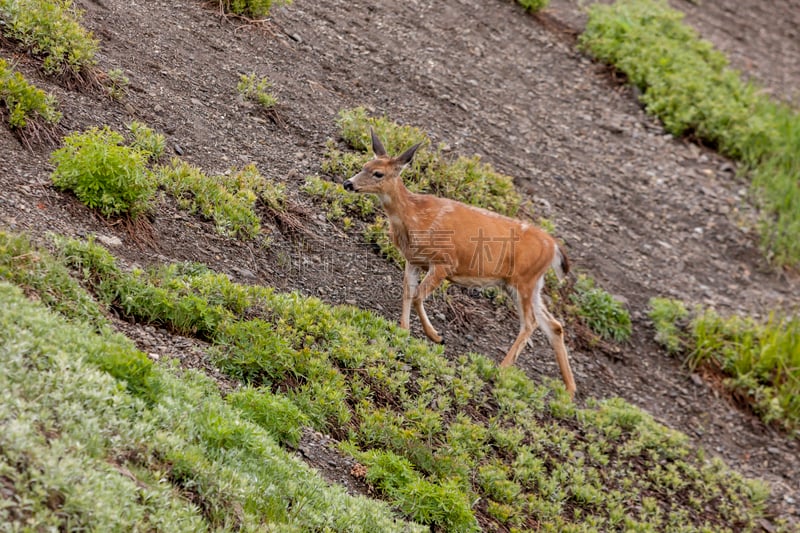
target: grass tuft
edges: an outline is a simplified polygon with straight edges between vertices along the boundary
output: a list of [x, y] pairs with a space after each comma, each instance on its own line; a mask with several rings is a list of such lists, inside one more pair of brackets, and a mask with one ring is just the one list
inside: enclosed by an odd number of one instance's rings
[[650, 315], [656, 327], [656, 340], [673, 353], [687, 353], [687, 363], [690, 368], [706, 367], [727, 377], [724, 383], [736, 396], [749, 405], [768, 423], [775, 423], [790, 431], [797, 432], [800, 428], [800, 330], [800, 317], [772, 315], [761, 323], [750, 318], [735, 315], [725, 318], [713, 311], [697, 308], [690, 313], [682, 302], [654, 297], [650, 303]]

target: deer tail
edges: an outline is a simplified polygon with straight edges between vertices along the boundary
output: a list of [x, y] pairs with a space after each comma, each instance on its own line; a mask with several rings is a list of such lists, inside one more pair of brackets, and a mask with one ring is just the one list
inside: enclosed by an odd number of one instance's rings
[[569, 260], [565, 252], [556, 244], [554, 257], [551, 266], [554, 270], [560, 282], [563, 281], [564, 277], [570, 272], [570, 265]]

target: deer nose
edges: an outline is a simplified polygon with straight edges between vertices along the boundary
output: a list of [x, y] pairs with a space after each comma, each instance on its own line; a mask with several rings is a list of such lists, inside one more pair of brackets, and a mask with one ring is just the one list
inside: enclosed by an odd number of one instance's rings
[[354, 191], [354, 186], [351, 180], [349, 179], [343, 183], [343, 188], [348, 191]]

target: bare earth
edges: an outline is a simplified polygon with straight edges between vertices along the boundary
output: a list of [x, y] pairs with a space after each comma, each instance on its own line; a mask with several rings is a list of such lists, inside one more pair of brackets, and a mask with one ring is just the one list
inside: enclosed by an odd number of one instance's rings
[[[629, 305], [634, 319], [634, 338], [614, 357], [578, 347], [573, 333], [571, 354], [579, 390], [578, 399], [620, 396], [652, 413], [660, 422], [680, 430], [747, 476], [763, 478], [773, 485], [770, 513], [800, 523], [800, 445], [760, 421], [657, 348], [645, 309], [652, 296], [670, 296], [732, 312], [763, 315], [774, 309], [797, 309], [799, 281], [796, 273], [775, 271], [759, 252], [747, 182], [736, 176], [735, 165], [706, 149], [668, 136], [658, 122], [644, 114], [633, 91], [577, 49], [574, 38], [586, 19], [577, 2], [557, 0], [544, 13], [532, 18], [510, 0], [303, 1], [275, 10], [269, 23], [254, 25], [223, 18], [214, 8], [197, 1], [84, 0], [85, 23], [101, 40], [101, 68], [122, 68], [132, 81], [127, 98], [118, 102], [91, 92], [71, 92], [40, 75], [34, 61], [7, 48], [0, 49], [31, 80], [60, 98], [65, 132], [105, 123], [119, 130], [135, 118], [167, 134], [169, 147], [210, 174], [252, 162], [268, 177], [287, 183], [295, 201], [306, 206], [305, 227], [313, 236], [297, 238], [272, 227], [274, 243], [269, 249], [216, 236], [211, 225], [180, 211], [166, 198], [153, 217], [153, 243], [136, 242], [122, 227], [96, 218], [72, 197], [49, 187], [51, 146], [38, 145], [28, 152], [6, 128], [0, 128], [0, 227], [43, 237], [48, 231], [81, 236], [93, 233], [123, 240], [113, 252], [135, 265], [182, 260], [201, 261], [239, 281], [301, 290], [332, 303], [352, 303], [398, 319], [401, 272], [363, 245], [357, 231], [347, 233], [332, 225], [298, 189], [308, 175], [318, 173], [324, 142], [337, 136], [335, 117], [338, 109], [362, 105], [399, 122], [418, 126], [459, 154], [476, 154], [511, 176], [539, 215], [554, 220], [576, 270], [586, 272]], [[702, 34], [730, 56], [734, 65], [778, 97], [791, 101], [800, 82], [800, 0], [770, 1], [672, 2]], [[515, 312], [451, 288], [451, 302], [432, 301], [429, 312], [435, 324], [448, 335], [448, 353], [480, 351], [499, 360], [517, 333]], [[148, 327], [120, 325], [146, 351], [208, 369], [200, 343]], [[281, 103], [277, 123], [240, 98], [235, 87], [242, 72], [268, 76]], [[354, 490], [364, 489], [350, 475], [348, 462], [335, 466], [323, 436], [309, 435], [302, 455]], [[551, 350], [539, 333], [519, 361], [531, 376], [559, 376]]]

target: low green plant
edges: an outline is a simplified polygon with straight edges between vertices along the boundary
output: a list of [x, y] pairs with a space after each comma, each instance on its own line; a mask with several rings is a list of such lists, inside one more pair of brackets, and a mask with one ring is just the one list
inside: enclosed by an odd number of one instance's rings
[[774, 422], [788, 430], [796, 432], [800, 426], [800, 321], [796, 316], [780, 316], [773, 313], [767, 320], [759, 322], [748, 317], [735, 315], [725, 318], [712, 310], [698, 307], [690, 312], [681, 301], [653, 297], [650, 302], [650, 316], [656, 327], [656, 340], [673, 353], [683, 352], [687, 354], [687, 364], [691, 369], [706, 366], [727, 376], [724, 384], [749, 405], [767, 422]]
[[659, 117], [668, 131], [675, 135], [689, 135], [717, 147], [723, 154], [740, 160], [754, 172], [753, 184], [755, 195], [762, 208], [761, 235], [768, 257], [780, 264], [800, 264], [800, 136], [800, 113], [786, 105], [773, 102], [755, 84], [741, 80], [740, 73], [728, 67], [728, 59], [707, 41], [700, 39], [696, 31], [682, 22], [683, 14], [660, 0], [618, 0], [612, 6], [600, 3], [591, 6], [585, 32], [580, 37], [581, 45], [597, 58], [618, 68], [641, 90], [640, 98], [649, 112]]
[[243, 16], [248, 18], [261, 19], [269, 17], [271, 7], [290, 4], [292, 0], [219, 0], [221, 8], [227, 13]]
[[[239, 285], [198, 265], [183, 264], [126, 273], [94, 245], [68, 240], [62, 252], [93, 289], [121, 315], [199, 336], [212, 344], [213, 360], [227, 375], [247, 382], [251, 401], [265, 390], [267, 406], [280, 396], [280, 405], [264, 409], [286, 410], [297, 420], [295, 405], [312, 426], [340, 440], [342, 449], [367, 466], [367, 479], [387, 499], [417, 521], [448, 531], [470, 530], [476, 527], [515, 527], [536, 519], [543, 529], [566, 531], [592, 524], [639, 527], [665, 519], [663, 498], [655, 508], [643, 498], [666, 493], [672, 502], [696, 502], [679, 505], [686, 531], [702, 531], [704, 523], [725, 524], [722, 530], [754, 528], [767, 493], [765, 487], [744, 480], [720, 464], [707, 462], [684, 435], [659, 425], [651, 416], [619, 399], [589, 401], [585, 409], [571, 403], [559, 380], [537, 385], [517, 368], [499, 370], [494, 360], [475, 354], [460, 355], [455, 362], [444, 357], [442, 349], [415, 338], [377, 315], [348, 306], [334, 307], [297, 293], [280, 293], [264, 287]], [[171, 464], [181, 466], [170, 476], [181, 487], [199, 483], [209, 495], [208, 506], [224, 517], [225, 501], [214, 496], [225, 471], [208, 469], [209, 456], [214, 462], [254, 447], [250, 426], [224, 420], [231, 412], [199, 410], [195, 419], [202, 423], [203, 446], [168, 455]], [[261, 407], [257, 401], [241, 409], [250, 420], [258, 420]], [[182, 400], [181, 405], [203, 405], [196, 397]], [[263, 509], [256, 499], [246, 509]], [[265, 426], [275, 425], [274, 419], [264, 416]], [[246, 468], [260, 468], [255, 458]]]
[[[343, 488], [330, 485], [309, 468], [276, 445], [269, 434], [220, 397], [215, 384], [195, 372], [164, 369], [154, 365], [123, 336], [70, 323], [25, 298], [18, 289], [0, 281], [0, 367], [0, 388], [13, 395], [16, 401], [0, 403], [0, 464], [5, 490], [13, 494], [0, 508], [0, 519], [9, 529], [79, 529], [108, 531], [159, 530], [171, 531], [258, 530], [265, 524], [288, 531], [422, 531], [421, 526], [398, 519], [384, 503], [347, 495]], [[140, 374], [135, 365], [119, 364], [109, 373], [106, 355], [110, 354], [122, 361], [146, 360], [151, 387], [145, 395], [126, 386]]]
[[45, 305], [70, 319], [90, 323], [98, 327], [105, 322], [104, 314], [99, 306], [70, 274], [69, 269], [46, 250], [34, 246], [27, 236], [0, 231], [0, 278], [19, 286], [30, 296], [34, 296]]
[[760, 323], [746, 317], [734, 316], [723, 318], [713, 311], [707, 310], [694, 318], [690, 327], [694, 345], [688, 360], [689, 365], [693, 368], [706, 363], [719, 367], [722, 372], [732, 377], [725, 383], [745, 398], [766, 422], [775, 422], [789, 429], [800, 429], [800, 318], [772, 315], [765, 321]]
[[328, 220], [335, 221], [343, 220], [347, 214], [353, 215], [363, 219], [375, 213], [377, 209], [377, 201], [369, 195], [358, 195], [345, 191], [340, 184], [325, 180], [318, 176], [309, 176], [302, 188], [305, 193], [317, 199], [326, 205], [326, 215]]
[[80, 10], [76, 9], [70, 0], [0, 0], [0, 17], [4, 22], [0, 27], [4, 35], [18, 41], [35, 55], [44, 57], [43, 66], [47, 73], [62, 77], [66, 77], [85, 82], [92, 81], [97, 62], [95, 56], [100, 44], [90, 32], [82, 27], [80, 21], [82, 14]]
[[4, 60], [0, 58], [0, 101], [8, 110], [8, 125], [13, 129], [23, 130], [31, 126], [40, 127], [57, 124], [63, 115], [57, 110], [57, 103], [54, 97], [37, 88], [28, 82], [21, 73], [17, 72]]
[[614, 298], [607, 292], [601, 288], [596, 286], [593, 279], [585, 275], [580, 275], [574, 285], [574, 292], [569, 296], [577, 308], [577, 313], [593, 331], [605, 339], [620, 342], [624, 342], [630, 337], [632, 330], [630, 315], [622, 303]]
[[468, 496], [461, 488], [451, 483], [436, 484], [425, 480], [418, 475], [409, 461], [389, 451], [372, 450], [357, 455], [358, 459], [367, 466], [367, 481], [388, 495], [400, 509], [420, 522], [441, 528], [446, 531], [464, 532], [481, 530], [473, 514]]
[[146, 165], [148, 156], [138, 149], [123, 145], [124, 137], [106, 126], [101, 129], [95, 127], [80, 133], [74, 133], [64, 138], [63, 147], [53, 152], [50, 160], [57, 166], [51, 176], [54, 184], [59, 189], [72, 191], [86, 206], [98, 210], [103, 216], [127, 216], [135, 218], [148, 210], [158, 185]]
[[122, 69], [111, 69], [106, 73], [107, 78], [103, 84], [108, 95], [115, 100], [122, 100], [126, 95], [130, 81]]
[[204, 174], [202, 170], [174, 157], [169, 165], [160, 167], [157, 171], [158, 181], [164, 188], [178, 200], [179, 206], [192, 212], [198, 212], [207, 218], [214, 221], [217, 231], [224, 235], [254, 238], [261, 230], [260, 220], [255, 210], [258, 193], [264, 185], [265, 180], [253, 165], [249, 165], [240, 170], [227, 175], [211, 176]]
[[137, 121], [134, 121], [127, 125], [128, 132], [133, 136], [129, 146], [146, 154], [150, 161], [157, 161], [163, 156], [165, 148], [166, 140], [163, 134], [157, 133], [151, 128], [145, 124]]
[[377, 246], [379, 253], [402, 269], [405, 265], [405, 260], [401, 253], [393, 243], [389, 235], [388, 221], [383, 217], [377, 217], [374, 223], [368, 224], [364, 231], [364, 237], [367, 242]]
[[255, 102], [266, 110], [272, 110], [277, 104], [277, 98], [268, 91], [273, 86], [266, 77], [259, 77], [254, 73], [247, 75], [241, 75], [237, 88], [238, 92], [245, 98]]
[[517, 0], [518, 5], [519, 4], [529, 12], [531, 13], [535, 13], [545, 8], [549, 5], [549, 0]]
[[649, 303], [650, 310], [648, 315], [653, 322], [656, 332], [655, 340], [660, 344], [666, 348], [669, 353], [674, 354], [680, 353], [684, 350], [686, 345], [685, 341], [682, 337], [682, 332], [679, 324], [688, 318], [689, 313], [682, 301], [663, 298], [652, 298]]
[[245, 387], [230, 394], [226, 397], [226, 401], [241, 411], [246, 418], [264, 428], [281, 444], [296, 448], [301, 440], [303, 426], [309, 425], [308, 417], [290, 400], [284, 396], [275, 395], [267, 389], [261, 388]]

